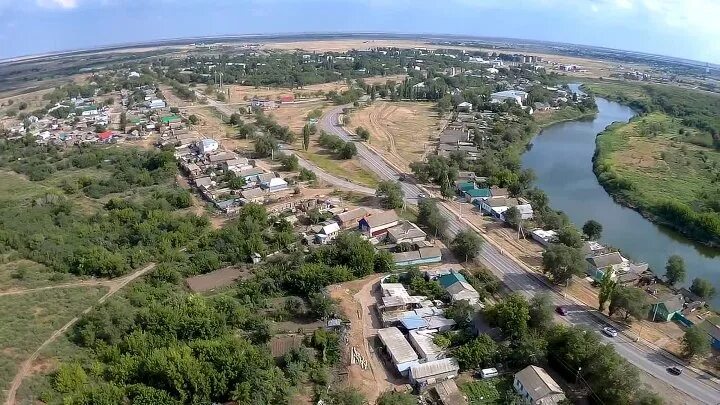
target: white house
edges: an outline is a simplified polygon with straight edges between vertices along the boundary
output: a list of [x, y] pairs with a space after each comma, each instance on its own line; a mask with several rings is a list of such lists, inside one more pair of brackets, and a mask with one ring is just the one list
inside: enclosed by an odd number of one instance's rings
[[274, 177], [266, 181], [261, 182], [261, 187], [268, 190], [270, 192], [275, 192], [285, 190], [288, 188], [288, 183], [280, 177]]
[[219, 147], [219, 143], [213, 139], [212, 139], [206, 138], [208, 139], [203, 139], [198, 146], [199, 150], [201, 154], [207, 154], [212, 152], [218, 149]]
[[151, 109], [156, 109], [165, 108], [166, 104], [164, 100], [158, 99], [153, 99], [146, 105]]
[[519, 372], [515, 374], [513, 385], [516, 392], [529, 404], [546, 405], [554, 405], [559, 403], [566, 398], [561, 388], [544, 369], [533, 365], [530, 365]]
[[370, 236], [376, 236], [387, 233], [387, 229], [399, 224], [399, 219], [395, 211], [383, 211], [385, 212], [378, 213], [362, 218], [359, 222], [359, 226], [360, 230], [366, 233]]
[[496, 103], [501, 103], [510, 100], [522, 106], [527, 99], [528, 93], [524, 91], [512, 90], [505, 91], [497, 92], [491, 94], [491, 102]]
[[329, 221], [322, 224], [322, 230], [316, 236], [317, 241], [322, 244], [326, 244], [333, 240], [340, 232], [340, 228], [337, 222], [333, 221]]

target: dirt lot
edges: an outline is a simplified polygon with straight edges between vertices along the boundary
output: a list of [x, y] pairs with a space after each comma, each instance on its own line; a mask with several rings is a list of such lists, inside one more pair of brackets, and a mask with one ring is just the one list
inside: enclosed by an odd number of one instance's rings
[[400, 83], [404, 81], [409, 75], [403, 74], [397, 74], [399, 75], [377, 76], [362, 79], [367, 84], [385, 84], [389, 80], [397, 82], [395, 83]]
[[[301, 132], [303, 127], [307, 122], [307, 114], [316, 109], [324, 110], [331, 104], [324, 101], [308, 101], [310, 102], [288, 103], [283, 103], [279, 108], [269, 111], [269, 114], [273, 116], [280, 124], [289, 126], [292, 131], [299, 135]], [[300, 143], [301, 144], [302, 139], [298, 136]]]
[[351, 116], [353, 128], [361, 126], [369, 130], [371, 135], [370, 144], [380, 151], [391, 161], [405, 170], [409, 172], [409, 163], [422, 160], [424, 152], [430, 148], [430, 141], [436, 138], [440, 130], [440, 117], [433, 109], [433, 103], [411, 102], [402, 102], [394, 103], [383, 101], [376, 101], [371, 105], [353, 112]]
[[377, 334], [378, 322], [373, 305], [376, 301], [374, 295], [374, 287], [382, 276], [374, 275], [365, 278], [328, 287], [331, 297], [339, 302], [340, 307], [346, 317], [350, 322], [345, 358], [350, 356], [351, 347], [355, 348], [363, 359], [368, 362], [368, 367], [364, 369], [356, 364], [348, 366], [348, 383], [361, 391], [370, 404], [374, 402], [381, 393], [390, 389], [404, 385], [406, 381], [391, 375], [372, 350], [371, 343]]

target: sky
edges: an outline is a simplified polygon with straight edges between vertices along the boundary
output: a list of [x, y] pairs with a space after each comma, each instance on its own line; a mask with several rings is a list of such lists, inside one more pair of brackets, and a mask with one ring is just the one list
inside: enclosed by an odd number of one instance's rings
[[470, 35], [542, 40], [601, 46], [660, 54], [716, 63], [720, 63], [720, 25], [715, 20], [720, 14], [720, 0], [0, 0], [0, 59], [18, 56], [87, 48], [106, 45], [198, 36], [270, 33], [324, 32], [380, 32]]

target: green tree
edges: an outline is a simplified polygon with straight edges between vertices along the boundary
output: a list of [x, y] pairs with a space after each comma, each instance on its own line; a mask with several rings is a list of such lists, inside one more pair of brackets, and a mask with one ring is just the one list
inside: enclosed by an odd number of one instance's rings
[[591, 240], [598, 240], [601, 236], [603, 228], [601, 224], [593, 219], [586, 221], [582, 228], [583, 233]]
[[706, 280], [699, 278], [695, 278], [692, 283], [691, 288], [690, 286], [690, 291], [702, 298], [708, 300], [714, 297], [716, 291], [712, 283]]
[[573, 248], [581, 248], [583, 244], [582, 235], [572, 226], [568, 226], [561, 228], [557, 235], [558, 241], [560, 243]]
[[520, 368], [533, 364], [541, 364], [545, 363], [547, 355], [547, 349], [548, 343], [541, 333], [533, 331], [514, 340], [511, 344], [508, 356], [510, 361], [515, 367]]
[[603, 275], [600, 284], [600, 289], [598, 297], [599, 312], [604, 312], [606, 304], [611, 298], [615, 290], [617, 283], [613, 278], [614, 272], [611, 270], [607, 270]]
[[644, 318], [647, 314], [648, 307], [647, 300], [647, 295], [641, 288], [618, 286], [615, 290], [610, 299], [609, 310], [609, 315], [611, 316], [619, 312], [625, 321], [630, 321], [631, 318], [640, 319]]
[[441, 215], [434, 200], [427, 198], [425, 198], [419, 201], [418, 206], [419, 209], [418, 218], [419, 223], [427, 227], [430, 232], [436, 237], [443, 236], [447, 228], [447, 219]]
[[381, 199], [383, 206], [388, 209], [394, 209], [403, 207], [404, 197], [404, 193], [399, 182], [387, 181], [381, 181], [376, 188], [376, 196]]
[[234, 126], [238, 126], [243, 125], [243, 123], [242, 116], [238, 113], [232, 113], [229, 118], [229, 124]]
[[268, 157], [272, 155], [273, 151], [277, 151], [278, 147], [277, 141], [273, 138], [268, 136], [264, 136], [257, 138], [254, 147], [255, 152], [258, 157], [263, 158]]
[[189, 123], [193, 125], [197, 125], [200, 121], [198, 117], [196, 115], [192, 114], [188, 117], [188, 119]]
[[458, 233], [452, 241], [450, 248], [457, 257], [466, 262], [475, 258], [479, 252], [482, 244], [482, 240], [474, 231], [464, 230]]
[[543, 330], [548, 328], [552, 325], [553, 319], [553, 305], [552, 298], [549, 293], [541, 293], [532, 297], [529, 302], [529, 315], [530, 313], [529, 326], [534, 328]]
[[685, 358], [690, 359], [697, 356], [700, 357], [707, 355], [711, 351], [710, 337], [706, 332], [696, 326], [692, 326], [686, 330], [682, 341], [683, 345], [683, 355]]
[[289, 154], [291, 155], [286, 155], [282, 157], [281, 162], [282, 166], [281, 167], [283, 171], [297, 171], [299, 168], [299, 161], [298, 157], [294, 154]]
[[514, 228], [518, 227], [521, 221], [521, 214], [517, 207], [514, 206], [509, 208], [503, 213], [503, 217], [505, 218], [505, 222], [509, 225]]
[[374, 262], [374, 273], [389, 273], [395, 271], [395, 263], [392, 255], [389, 251], [381, 249], [377, 251], [375, 255]]
[[508, 296], [502, 301], [486, 310], [486, 315], [491, 323], [501, 328], [506, 335], [515, 338], [522, 336], [527, 332], [530, 319], [530, 309], [528, 301], [521, 295], [517, 293], [513, 293]]
[[367, 402], [360, 392], [358, 392], [355, 388], [349, 387], [343, 387], [345, 388], [336, 389], [329, 392], [323, 399], [324, 403], [328, 405], [367, 405]]
[[671, 286], [682, 282], [685, 280], [686, 274], [685, 264], [683, 258], [678, 255], [673, 255], [669, 257], [665, 268], [666, 270], [665, 276]]
[[318, 319], [325, 319], [329, 317], [334, 313], [335, 309], [335, 302], [328, 296], [322, 293], [314, 293], [309, 296], [308, 301], [308, 309], [311, 315]]
[[357, 148], [354, 142], [348, 142], [344, 144], [344, 146], [340, 149], [339, 153], [339, 157], [342, 159], [350, 159], [354, 156], [357, 155]]
[[456, 348], [453, 352], [454, 357], [457, 359], [461, 369], [466, 370], [486, 368], [496, 364], [500, 357], [499, 349], [496, 343], [486, 334], [482, 334], [476, 338]]
[[120, 115], [119, 123], [119, 127], [120, 131], [125, 132], [127, 125], [127, 116], [126, 112], [123, 111]]
[[310, 124], [306, 124], [303, 128], [302, 132], [303, 140], [303, 148], [306, 152], [308, 150], [310, 141], [310, 137], [311, 133]]
[[579, 249], [574, 248], [561, 244], [552, 244], [543, 252], [542, 259], [544, 272], [551, 275], [553, 281], [558, 284], [566, 284], [571, 280], [572, 276], [582, 274], [585, 268], [585, 262]]
[[458, 300], [460, 301], [453, 302], [451, 306], [446, 309], [444, 313], [444, 316], [455, 321], [460, 328], [465, 328], [471, 325], [471, 324], [477, 310], [465, 300]]
[[60, 393], [73, 393], [81, 390], [83, 386], [88, 382], [88, 376], [80, 364], [74, 362], [70, 363], [65, 363], [60, 365], [53, 378], [53, 388]]

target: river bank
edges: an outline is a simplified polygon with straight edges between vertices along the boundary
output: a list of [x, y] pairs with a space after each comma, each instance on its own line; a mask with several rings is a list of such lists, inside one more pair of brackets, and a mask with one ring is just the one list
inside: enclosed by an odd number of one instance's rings
[[[685, 259], [688, 281], [696, 277], [717, 281], [718, 256], [720, 250], [710, 248], [692, 241], [666, 227], [658, 226], [635, 210], [616, 202], [599, 182], [593, 169], [593, 158], [595, 154], [597, 135], [614, 122], [626, 123], [637, 114], [629, 107], [597, 97], [598, 113], [591, 119], [564, 122], [546, 127], [532, 141], [532, 146], [522, 155], [522, 167], [533, 170], [536, 176], [536, 186], [546, 192], [551, 208], [565, 212], [574, 224], [579, 225], [590, 219], [598, 220], [604, 227], [600, 242], [606, 245], [617, 247], [627, 256], [637, 261], [647, 262], [657, 274], [663, 274], [666, 260], [670, 255], [677, 254]], [[715, 298], [711, 304], [718, 307], [720, 299]]]

